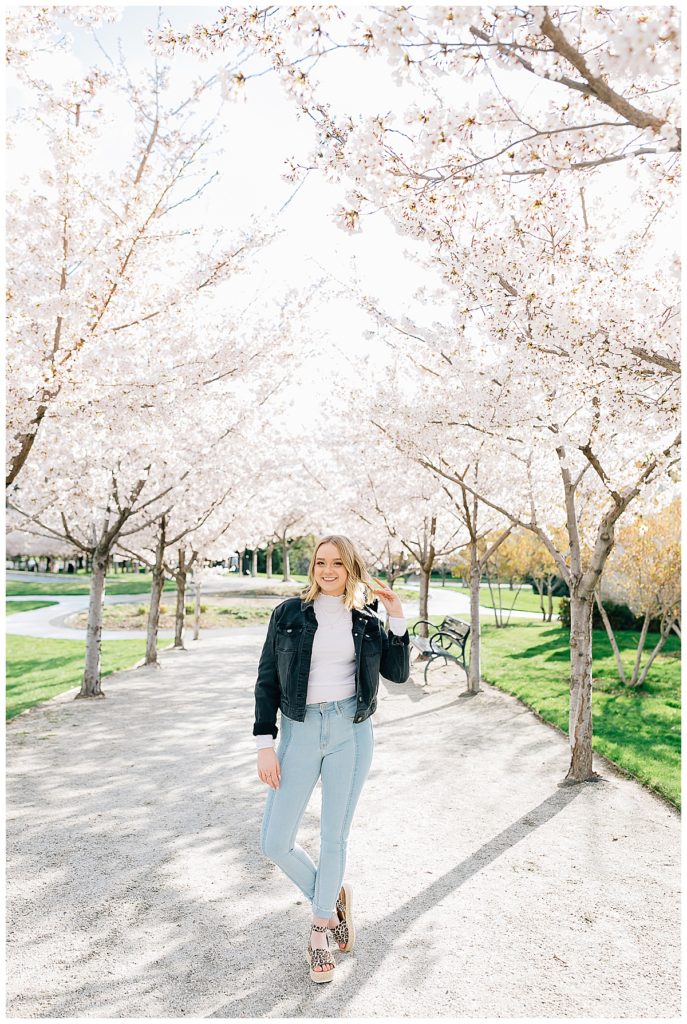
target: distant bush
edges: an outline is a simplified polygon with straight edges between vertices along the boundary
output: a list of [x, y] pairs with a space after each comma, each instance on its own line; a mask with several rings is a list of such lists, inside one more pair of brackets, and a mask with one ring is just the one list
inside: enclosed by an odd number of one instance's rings
[[[193, 614], [195, 610], [195, 604], [185, 604], [185, 614]], [[200, 603], [200, 612], [204, 614], [207, 610], [207, 604]]]
[[[604, 599], [603, 604], [613, 630], [626, 630], [640, 632], [642, 628], [643, 618], [635, 616], [626, 604], [618, 603]], [[570, 600], [566, 597], [559, 597], [559, 604], [560, 613], [558, 617], [565, 629], [570, 629]], [[593, 608], [592, 629], [606, 629], [595, 600]], [[660, 633], [660, 618], [650, 619], [649, 632]]]

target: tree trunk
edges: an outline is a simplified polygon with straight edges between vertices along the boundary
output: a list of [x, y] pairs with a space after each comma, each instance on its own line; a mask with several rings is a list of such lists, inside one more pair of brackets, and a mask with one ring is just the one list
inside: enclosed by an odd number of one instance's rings
[[282, 539], [283, 563], [283, 576], [282, 578], [284, 582], [290, 582], [290, 572], [289, 549], [285, 534]]
[[514, 592], [513, 600], [510, 607], [507, 609], [508, 613], [505, 620], [502, 624], [504, 627], [510, 623], [510, 619], [518, 596], [522, 589], [522, 584], [518, 584], [517, 589], [515, 589], [512, 579], [509, 583], [509, 589]]
[[384, 569], [388, 585], [393, 590], [396, 581], [402, 574], [401, 568], [391, 561], [385, 565]]
[[670, 632], [670, 626], [666, 630], [662, 630], [661, 633], [660, 638], [647, 661], [642, 671], [637, 683], [637, 686], [641, 686], [645, 681], [652, 663], [660, 652]]
[[547, 580], [547, 595], [548, 613], [546, 621], [551, 622], [553, 619], [553, 580], [550, 575]]
[[613, 651], [619, 676], [623, 684], [627, 685], [627, 682], [622, 662], [621, 655], [614, 633], [613, 629], [605, 609], [599, 597], [598, 591], [595, 591], [595, 597], [596, 603], [606, 630], [607, 635]]
[[571, 760], [566, 779], [576, 783], [599, 778], [592, 765], [592, 628], [593, 594], [583, 597], [577, 596], [571, 586], [570, 591], [570, 614], [571, 618], [570, 639], [571, 672], [570, 681], [569, 736]]
[[272, 577], [272, 556], [274, 544], [269, 544], [266, 550], [266, 575], [268, 579]]
[[491, 575], [488, 570], [486, 570], [487, 582], [492, 603], [492, 609], [494, 614], [495, 624], [498, 629], [502, 624], [499, 618], [499, 612], [494, 596]]
[[499, 575], [497, 570], [495, 579], [496, 585], [496, 590], [498, 597], [498, 624], [501, 629], [504, 625], [503, 610], [502, 587]]
[[160, 610], [160, 604], [164, 581], [164, 575], [163, 562], [165, 546], [165, 518], [163, 515], [159, 530], [155, 564], [152, 571], [152, 580], [147, 628], [146, 652], [145, 657], [145, 665], [159, 666], [157, 647], [157, 634]]
[[251, 576], [256, 578], [258, 571], [258, 552], [257, 548], [252, 549], [251, 564]]
[[199, 637], [200, 622], [201, 606], [201, 587], [200, 582], [197, 582], [195, 588], [194, 624], [193, 629], [193, 639], [197, 640]]
[[468, 667], [468, 678], [467, 691], [473, 693], [481, 692], [480, 682], [481, 674], [480, 656], [481, 652], [480, 625], [480, 593], [481, 571], [476, 542], [470, 542], [470, 625], [471, 629], [469, 638], [470, 648]]
[[650, 611], [646, 610], [637, 649], [635, 663], [630, 683], [631, 687], [636, 687], [639, 679], [641, 660], [646, 640], [650, 618]]
[[175, 575], [177, 590], [175, 617], [175, 626], [174, 649], [185, 650], [183, 639], [187, 571], [185, 567], [185, 548], [179, 547], [178, 571]]
[[92, 572], [90, 588], [84, 672], [80, 691], [76, 696], [80, 698], [105, 696], [101, 688], [101, 642], [103, 607], [103, 602], [105, 591], [107, 559], [107, 552], [96, 550], [92, 563]]
[[431, 566], [427, 570], [426, 565], [420, 564], [420, 577], [419, 600], [419, 617], [422, 619], [428, 619], [428, 592], [430, 580]]

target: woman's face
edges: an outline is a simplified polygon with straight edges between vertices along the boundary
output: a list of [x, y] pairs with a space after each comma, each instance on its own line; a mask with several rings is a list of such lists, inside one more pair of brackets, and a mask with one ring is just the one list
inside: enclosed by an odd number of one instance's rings
[[344, 594], [348, 573], [343, 564], [338, 548], [331, 541], [320, 545], [316, 554], [314, 570], [314, 578], [324, 594], [331, 596], [339, 596]]

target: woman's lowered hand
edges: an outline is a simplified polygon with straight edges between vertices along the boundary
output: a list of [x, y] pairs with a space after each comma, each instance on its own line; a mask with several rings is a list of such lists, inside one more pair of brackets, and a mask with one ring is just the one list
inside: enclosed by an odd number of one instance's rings
[[274, 747], [266, 747], [258, 750], [257, 769], [260, 780], [274, 789], [279, 788], [280, 776], [280, 765]]

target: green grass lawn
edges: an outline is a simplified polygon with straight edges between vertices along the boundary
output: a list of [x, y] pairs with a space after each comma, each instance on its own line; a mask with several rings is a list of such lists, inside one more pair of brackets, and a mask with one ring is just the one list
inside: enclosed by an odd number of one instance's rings
[[33, 601], [6, 601], [6, 615], [11, 615], [19, 613], [57, 605], [56, 601], [48, 601], [37, 600]]
[[[532, 592], [531, 588], [528, 584], [518, 592], [505, 589], [501, 591], [501, 607], [505, 618], [509, 609], [513, 608], [513, 610], [541, 613], [539, 595]], [[481, 585], [480, 590], [480, 606], [487, 608], [494, 608], [494, 598], [499, 608], [497, 587], [493, 591], [493, 598], [487, 586]], [[469, 589], [447, 580], [444, 589], [451, 589], [467, 596], [471, 595]], [[559, 615], [559, 598], [553, 597], [554, 618]], [[431, 586], [441, 588], [441, 582], [433, 580]], [[544, 597], [544, 606], [548, 610], [548, 599]]]
[[[6, 580], [6, 594], [9, 598], [13, 596], [68, 595], [88, 595], [90, 591], [90, 577], [65, 576], [63, 580], [44, 582]], [[106, 581], [106, 595], [133, 594], [150, 594], [152, 578], [150, 574], [125, 574], [107, 574]], [[176, 592], [176, 583], [171, 580], [164, 580], [164, 591]]]
[[[672, 635], [652, 666], [648, 680], [640, 691], [628, 690], [617, 678], [615, 662], [605, 631], [593, 632], [593, 749], [680, 807], [681, 703], [680, 640]], [[570, 653], [568, 632], [558, 623], [533, 623], [510, 625], [502, 629], [486, 624], [482, 626], [482, 676], [486, 681], [519, 698], [547, 721], [568, 733]], [[630, 670], [639, 634], [620, 630], [616, 635], [626, 669]]]
[[[6, 639], [6, 719], [11, 719], [27, 708], [80, 684], [84, 665], [85, 641], [42, 639], [9, 635]], [[102, 641], [102, 675], [106, 676], [117, 670], [129, 668], [136, 664], [145, 654], [145, 639]]]

